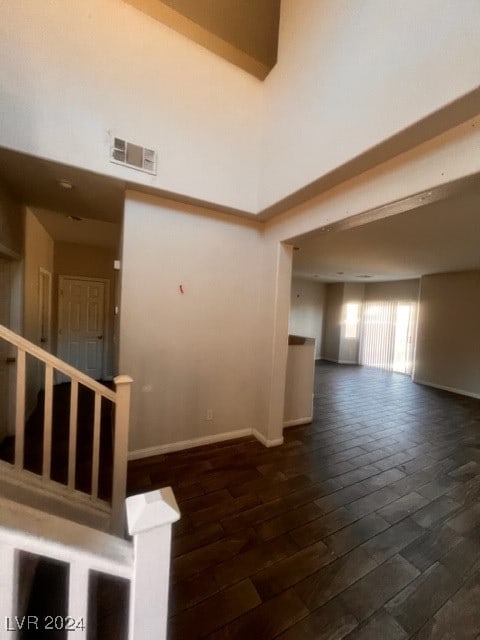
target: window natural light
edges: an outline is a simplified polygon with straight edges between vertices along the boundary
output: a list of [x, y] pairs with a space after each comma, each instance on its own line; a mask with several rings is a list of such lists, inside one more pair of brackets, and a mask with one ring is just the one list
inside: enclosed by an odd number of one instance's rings
[[345, 307], [345, 331], [344, 335], [346, 339], [355, 339], [358, 337], [359, 329], [359, 319], [360, 303], [347, 303]]
[[416, 304], [411, 302], [391, 301], [377, 301], [365, 303], [361, 325], [360, 356], [360, 364], [408, 374], [412, 373], [413, 359], [413, 339], [416, 310]]

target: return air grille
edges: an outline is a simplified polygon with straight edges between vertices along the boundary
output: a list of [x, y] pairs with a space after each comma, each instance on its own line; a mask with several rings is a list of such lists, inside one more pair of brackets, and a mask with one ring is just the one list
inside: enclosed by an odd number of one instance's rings
[[110, 161], [114, 163], [119, 164], [138, 170], [151, 174], [156, 175], [156, 153], [154, 150], [145, 148], [115, 137], [111, 148]]

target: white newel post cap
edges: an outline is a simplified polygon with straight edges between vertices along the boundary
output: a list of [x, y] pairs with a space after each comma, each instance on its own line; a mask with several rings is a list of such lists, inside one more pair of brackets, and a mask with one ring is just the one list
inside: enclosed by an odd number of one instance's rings
[[171, 487], [168, 487], [129, 497], [126, 501], [127, 518], [129, 534], [134, 535], [175, 522], [180, 519], [180, 511]]

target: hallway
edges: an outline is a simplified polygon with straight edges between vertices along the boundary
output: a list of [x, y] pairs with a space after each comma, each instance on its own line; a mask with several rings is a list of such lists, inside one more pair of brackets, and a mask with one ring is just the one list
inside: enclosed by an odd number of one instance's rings
[[172, 485], [183, 516], [174, 529], [170, 638], [260, 639], [347, 638], [355, 640], [402, 639], [480, 638], [480, 401], [413, 384], [408, 376], [366, 368], [321, 363], [316, 368], [314, 424], [285, 430], [285, 445], [269, 450], [250, 438], [132, 462], [129, 467], [129, 494]]

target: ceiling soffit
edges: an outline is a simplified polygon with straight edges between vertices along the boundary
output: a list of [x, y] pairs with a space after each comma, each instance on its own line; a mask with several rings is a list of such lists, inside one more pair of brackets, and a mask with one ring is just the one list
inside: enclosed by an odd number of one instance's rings
[[277, 58], [280, 9], [280, 0], [210, 0], [128, 0], [124, 1], [157, 20], [262, 80], [266, 77], [276, 63]]

